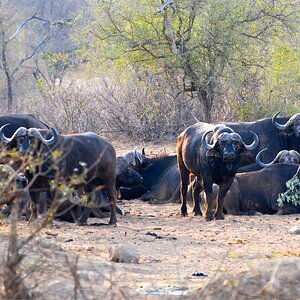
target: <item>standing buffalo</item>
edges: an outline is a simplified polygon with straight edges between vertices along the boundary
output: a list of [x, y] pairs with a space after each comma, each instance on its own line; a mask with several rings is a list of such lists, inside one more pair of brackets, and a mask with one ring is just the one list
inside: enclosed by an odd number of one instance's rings
[[[6, 115], [0, 116], [0, 127], [1, 127], [6, 124], [9, 124], [9, 126], [5, 126], [2, 131], [3, 132], [5, 136], [11, 137], [18, 128], [21, 127], [29, 128], [33, 127], [43, 129], [49, 129], [48, 125], [41, 121], [31, 114], [8, 114]], [[15, 147], [16, 147], [16, 141], [14, 140], [9, 143], [10, 148]]]
[[[143, 177], [136, 171], [130, 167], [130, 162], [126, 158], [118, 155], [116, 165], [116, 189], [119, 195], [120, 187], [128, 187], [137, 186], [142, 183]], [[82, 225], [86, 223], [87, 220], [91, 213], [94, 217], [99, 217], [103, 214], [102, 210], [105, 209], [105, 203], [108, 207], [109, 203], [106, 191], [102, 189], [98, 194], [99, 199], [99, 203], [103, 203], [103, 209], [93, 209], [85, 207], [76, 221], [78, 225]], [[117, 212], [122, 213], [122, 212], [117, 206]]]
[[270, 149], [262, 155], [264, 161], [268, 161], [275, 157], [278, 152], [285, 149], [290, 150], [295, 150], [300, 152], [300, 114], [296, 114], [291, 117], [284, 117], [278, 118], [278, 112], [271, 118], [267, 118], [251, 122], [242, 122], [236, 123], [224, 122], [223, 124], [231, 128], [243, 138], [244, 142], [249, 143], [252, 139], [250, 131], [256, 132], [260, 139], [259, 147], [250, 153], [248, 157], [244, 156], [241, 165], [251, 164], [255, 162], [255, 158], [258, 151], [265, 148]]
[[[259, 140], [256, 134], [253, 131], [254, 141], [250, 146], [245, 144], [241, 136], [228, 127], [223, 125], [213, 125], [199, 122], [189, 127], [184, 131], [180, 135], [177, 142], [177, 157], [180, 176], [181, 206], [181, 212], [182, 216], [187, 216], [187, 211], [186, 202], [187, 190], [191, 173], [195, 176], [198, 183], [193, 190], [193, 197], [195, 205], [195, 214], [201, 214], [199, 203], [199, 199], [200, 187], [204, 190], [206, 202], [206, 210], [203, 217], [207, 220], [218, 219], [223, 219], [223, 201], [238, 169], [241, 155], [246, 154], [257, 147]], [[217, 205], [215, 214], [212, 209], [213, 199], [213, 194], [212, 187], [213, 183], [219, 184], [219, 190], [216, 201]], [[205, 138], [210, 134], [209, 143]]]
[[10, 139], [3, 134], [3, 125], [0, 131], [0, 136], [3, 142], [8, 144], [14, 141], [18, 142], [18, 148], [26, 170], [26, 176], [29, 181], [29, 190], [31, 198], [31, 214], [30, 221], [37, 217], [37, 206], [41, 191], [45, 190], [49, 190], [51, 183], [55, 180], [56, 187], [62, 184], [69, 185], [81, 190], [86, 200], [85, 204], [92, 207], [98, 206], [96, 194], [98, 189], [105, 188], [107, 196], [109, 200], [111, 211], [109, 224], [116, 224], [116, 157], [115, 150], [111, 144], [106, 140], [94, 133], [73, 134], [65, 135], [58, 134], [55, 129], [49, 130], [43, 130], [35, 128], [27, 129], [23, 127], [18, 128]]

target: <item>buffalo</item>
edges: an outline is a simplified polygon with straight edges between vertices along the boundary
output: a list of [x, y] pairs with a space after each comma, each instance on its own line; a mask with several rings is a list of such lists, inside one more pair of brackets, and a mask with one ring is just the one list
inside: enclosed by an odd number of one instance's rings
[[31, 212], [30, 221], [37, 218], [37, 206], [41, 191], [47, 191], [55, 183], [53, 194], [55, 193], [58, 187], [64, 185], [73, 187], [80, 191], [86, 200], [84, 205], [91, 207], [96, 207], [100, 205], [96, 196], [98, 189], [105, 188], [111, 211], [109, 224], [116, 224], [116, 155], [115, 150], [109, 141], [91, 132], [79, 134], [72, 134], [66, 135], [58, 134], [55, 129], [45, 130], [34, 128], [27, 129], [23, 127], [19, 127], [14, 133], [10, 139], [3, 134], [4, 125], [0, 130], [0, 137], [3, 142], [7, 144], [15, 141], [18, 142], [18, 151], [26, 169], [25, 174], [29, 182], [29, 190], [31, 198]]
[[256, 162], [259, 166], [263, 167], [267, 167], [277, 163], [296, 164], [300, 164], [300, 155], [298, 151], [292, 150], [284, 150], [280, 151], [272, 161], [268, 163], [263, 163], [261, 160], [261, 154], [266, 151], [267, 151], [267, 148], [264, 149], [263, 149], [257, 154], [256, 158]]
[[[279, 207], [277, 201], [279, 194], [287, 192], [286, 182], [292, 178], [295, 175], [300, 178], [299, 165], [287, 164], [274, 164], [258, 171], [245, 173], [236, 174], [235, 178], [224, 200], [224, 211], [229, 214], [238, 215], [251, 215], [257, 212], [264, 214], [283, 214], [300, 213], [300, 205], [296, 206], [290, 203], [285, 203], [283, 207]], [[203, 206], [205, 195], [201, 193], [200, 198]], [[216, 194], [219, 188], [214, 184], [214, 193]]]
[[278, 117], [279, 111], [271, 118], [267, 118], [251, 122], [241, 122], [237, 123], [227, 122], [223, 122], [222, 124], [231, 128], [242, 137], [247, 144], [251, 141], [251, 136], [250, 131], [254, 132], [258, 135], [260, 140], [259, 145], [255, 150], [250, 152], [248, 156], [244, 156], [241, 162], [241, 166], [254, 163], [257, 153], [264, 148], [268, 148], [270, 150], [262, 155], [263, 161], [268, 161], [275, 157], [278, 152], [285, 149], [290, 150], [295, 150], [300, 152], [300, 113], [296, 114], [291, 117]]
[[[129, 162], [126, 157], [117, 156], [116, 168], [116, 189], [119, 195], [121, 187], [128, 187], [137, 186], [143, 182], [143, 177], [136, 171], [131, 167]], [[109, 204], [107, 197], [106, 190], [102, 190], [98, 192], [98, 197], [100, 198], [99, 202], [102, 203], [104, 207], [101, 209], [93, 209], [85, 207], [76, 221], [79, 226], [85, 224], [90, 214], [96, 217], [101, 217], [104, 215], [103, 210], [105, 210], [105, 203], [107, 207]], [[117, 212], [121, 213], [123, 212], [117, 208]], [[80, 198], [79, 201], [80, 203]]]
[[[252, 144], [248, 145], [244, 143], [242, 137], [230, 128], [221, 124], [215, 125], [199, 122], [187, 128], [187, 129], [180, 134], [177, 141], [177, 158], [180, 175], [181, 213], [182, 217], [187, 215], [186, 199], [188, 186], [191, 174], [196, 177], [196, 184], [193, 190], [193, 197], [195, 205], [194, 209], [195, 215], [201, 214], [199, 203], [199, 197], [200, 189], [203, 188], [205, 194], [206, 208], [204, 215], [205, 220], [219, 219], [223, 219], [223, 202], [227, 192], [230, 187], [239, 166], [241, 155], [246, 155], [257, 147], [259, 142], [258, 136], [253, 131], [252, 133], [254, 140]], [[216, 202], [217, 206], [214, 213], [212, 206], [214, 197], [212, 189], [213, 183], [219, 184], [219, 189]], [[209, 134], [209, 141], [206, 140]]]
[[[50, 129], [50, 127], [46, 124], [31, 114], [8, 114], [6, 115], [0, 116], [0, 128], [4, 125], [9, 124], [9, 126], [5, 126], [2, 130], [5, 136], [11, 137], [14, 133], [19, 127], [31, 128], [31, 127], [43, 129]], [[6, 147], [10, 147], [11, 148], [16, 147], [16, 142], [17, 141], [13, 140], [8, 144], [8, 146], [6, 142]]]
[[144, 201], [155, 200], [162, 202], [177, 201], [172, 199], [176, 198], [179, 199], [179, 178], [180, 180], [179, 171], [177, 165], [177, 159], [176, 155], [162, 155], [155, 157], [147, 157], [143, 149], [141, 154], [136, 147], [132, 153], [128, 153], [125, 157], [130, 156], [132, 166], [143, 178], [142, 184], [128, 188], [124, 188], [120, 189], [120, 197], [123, 199], [134, 199], [138, 198]]

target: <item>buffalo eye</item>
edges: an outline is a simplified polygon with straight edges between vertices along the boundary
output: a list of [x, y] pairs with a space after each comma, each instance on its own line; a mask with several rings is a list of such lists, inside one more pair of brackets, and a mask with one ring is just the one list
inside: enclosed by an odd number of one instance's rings
[[225, 148], [227, 143], [226, 141], [221, 141], [220, 146], [221, 148]]
[[233, 142], [233, 147], [237, 150], [239, 150], [241, 147], [240, 143], [236, 141], [237, 142]]

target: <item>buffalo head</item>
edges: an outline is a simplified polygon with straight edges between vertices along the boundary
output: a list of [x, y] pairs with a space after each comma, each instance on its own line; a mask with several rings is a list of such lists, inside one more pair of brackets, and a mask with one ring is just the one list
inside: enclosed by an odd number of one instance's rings
[[284, 124], [279, 124], [276, 120], [277, 115], [281, 112], [277, 112], [272, 118], [272, 122], [275, 127], [280, 130], [287, 134], [294, 134], [298, 139], [300, 136], [300, 113], [294, 115]]
[[[24, 127], [19, 127], [10, 138], [5, 136], [3, 132], [4, 128], [10, 124], [4, 124], [0, 129], [0, 137], [3, 143], [7, 144], [12, 142], [13, 141], [17, 141], [18, 143], [18, 150], [19, 150], [21, 154], [29, 154], [31, 151], [36, 149], [36, 139], [46, 146], [50, 146], [54, 144], [57, 140], [57, 135], [58, 135], [57, 131], [53, 128], [51, 128], [52, 132], [52, 136], [49, 138], [44, 138], [41, 133], [43, 130], [35, 128], [30, 128], [28, 129]], [[46, 131], [46, 134], [49, 135], [49, 131]]]
[[123, 186], [128, 187], [135, 186], [141, 183], [143, 180], [142, 176], [130, 166], [131, 164], [130, 160], [127, 159], [127, 157], [118, 156], [117, 159], [116, 171], [117, 179], [117, 187]]
[[[244, 143], [242, 137], [231, 129], [225, 126], [219, 126], [213, 131], [206, 131], [202, 137], [202, 146], [208, 150], [206, 154], [208, 156], [217, 156], [221, 157], [224, 162], [231, 163], [237, 159], [238, 155], [246, 151], [250, 151], [254, 149], [258, 146], [259, 140], [258, 136], [253, 132], [251, 130], [254, 140], [252, 144], [248, 145]], [[205, 138], [212, 133], [210, 140], [211, 142], [210, 144]]]
[[267, 167], [277, 163], [297, 164], [300, 164], [300, 155], [297, 151], [293, 150], [284, 150], [280, 151], [272, 161], [268, 163], [263, 163], [261, 160], [261, 156], [263, 152], [267, 150], [267, 148], [266, 148], [264, 149], [263, 149], [257, 154], [256, 159], [256, 163], [263, 167]]

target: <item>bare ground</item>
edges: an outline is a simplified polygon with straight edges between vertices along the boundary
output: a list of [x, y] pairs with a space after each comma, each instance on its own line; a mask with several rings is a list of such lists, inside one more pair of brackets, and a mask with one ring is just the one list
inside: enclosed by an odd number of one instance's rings
[[[79, 227], [75, 225], [62, 222], [55, 222], [52, 228], [44, 229], [38, 237], [39, 244], [35, 248], [54, 249], [51, 253], [55, 253], [54, 270], [42, 267], [34, 271], [43, 270], [43, 275], [49, 279], [46, 283], [41, 284], [44, 296], [49, 294], [48, 300], [52, 298], [51, 286], [57, 279], [57, 271], [65, 273], [58, 282], [64, 286], [63, 278], [68, 276], [68, 270], [63, 254], [74, 261], [74, 255], [79, 255], [80, 271], [85, 272], [90, 272], [108, 277], [124, 290], [130, 290], [143, 295], [182, 295], [203, 287], [219, 274], [224, 273], [233, 276], [248, 268], [255, 270], [263, 263], [272, 259], [296, 257], [300, 257], [300, 236], [288, 233], [289, 229], [296, 224], [300, 225], [299, 215], [279, 216], [226, 216], [225, 220], [206, 222], [200, 217], [193, 217], [191, 211], [188, 218], [183, 218], [177, 215], [178, 205], [174, 204], [160, 205], [153, 205], [136, 200], [132, 201], [124, 201], [120, 204], [125, 214], [119, 217], [118, 225], [114, 227], [105, 225], [99, 226], [92, 226], [108, 220], [89, 219], [90, 226]], [[129, 244], [138, 249], [141, 255], [139, 264], [110, 262], [108, 248], [115, 244]], [[30, 257], [33, 248], [29, 247], [25, 252], [29, 251], [29, 265], [37, 267], [42, 258], [38, 255]], [[19, 231], [23, 237], [32, 229], [27, 227], [24, 221], [19, 221]], [[0, 227], [2, 236], [2, 240], [6, 240], [8, 228], [7, 221], [3, 221]], [[191, 275], [195, 272], [201, 272], [209, 276], [197, 277]], [[82, 284], [89, 286], [89, 280]], [[67, 242], [68, 238], [73, 241]]]
[[[288, 232], [291, 227], [300, 224], [300, 215], [225, 216], [225, 220], [204, 221], [202, 217], [194, 217], [190, 209], [188, 217], [184, 218], [178, 215], [179, 204], [160, 205], [146, 203], [138, 200], [118, 202], [125, 215], [118, 217], [118, 223], [116, 227], [106, 225], [109, 220], [101, 219], [89, 219], [89, 226], [80, 227], [69, 223], [54, 221], [53, 226], [42, 230], [35, 242], [24, 248], [25, 258], [22, 265], [24, 272], [32, 271], [26, 279], [27, 285], [32, 288], [34, 299], [108, 299], [169, 299], [186, 297], [196, 299], [200, 297], [204, 299], [229, 299], [225, 291], [225, 287], [231, 291], [238, 286], [237, 282], [244, 270], [250, 270], [251, 274], [258, 274], [259, 270], [267, 269], [266, 262], [279, 262], [283, 259], [297, 259], [300, 255], [300, 235], [295, 235]], [[121, 244], [131, 245], [139, 251], [140, 255], [139, 263], [121, 263], [111, 262], [109, 256], [109, 247]], [[0, 246], [2, 253], [6, 244], [9, 228], [9, 220], [0, 220]], [[260, 292], [263, 288], [255, 285], [255, 291], [251, 285], [251, 295], [246, 297], [239, 295], [238, 299], [260, 299]], [[19, 221], [18, 225], [20, 237], [26, 237], [32, 229], [26, 225], [25, 221]], [[75, 272], [80, 280], [79, 288], [74, 290], [74, 278], [71, 274], [75, 264], [78, 255], [78, 265]], [[292, 298], [286, 294], [288, 299], [299, 299], [300, 291], [292, 286], [294, 293]], [[298, 258], [297, 264], [292, 262], [298, 272], [296, 274], [299, 286], [300, 263]], [[266, 279], [267, 283], [274, 274], [272, 269]], [[208, 276], [191, 276], [195, 271]], [[213, 287], [215, 292], [204, 294]], [[267, 299], [274, 299], [275, 297], [261, 297]]]

